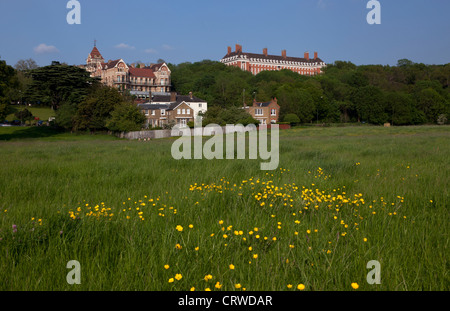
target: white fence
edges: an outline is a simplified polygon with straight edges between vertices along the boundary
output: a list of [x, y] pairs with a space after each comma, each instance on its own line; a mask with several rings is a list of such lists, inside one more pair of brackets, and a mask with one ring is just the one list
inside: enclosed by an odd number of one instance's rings
[[251, 131], [257, 130], [256, 125], [255, 127], [247, 126], [248, 127], [240, 126], [227, 126], [223, 127], [219, 126], [209, 126], [207, 131], [205, 131], [205, 128], [201, 128], [193, 129], [194, 128], [189, 129], [185, 128], [178, 131], [174, 131], [172, 136], [172, 130], [149, 130], [145, 131], [125, 132], [120, 133], [116, 134], [119, 138], [125, 138], [131, 140], [157, 139], [182, 136], [182, 131], [190, 130], [192, 136], [198, 135], [211, 136], [218, 132], [226, 134], [234, 132], [238, 132]]

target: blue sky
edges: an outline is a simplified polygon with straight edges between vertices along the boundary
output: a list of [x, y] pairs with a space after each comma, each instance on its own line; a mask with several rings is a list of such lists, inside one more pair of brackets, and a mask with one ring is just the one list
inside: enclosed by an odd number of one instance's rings
[[358, 64], [384, 64], [395, 65], [398, 59], [405, 58], [428, 64], [439, 64], [450, 63], [450, 0], [381, 0], [381, 25], [369, 25], [366, 21], [368, 0], [230, 0], [226, 1], [208, 0], [166, 0], [162, 1], [146, 0], [79, 0], [81, 7], [81, 25], [69, 25], [66, 21], [68, 0], [0, 0], [0, 58], [13, 65], [20, 59], [33, 58], [41, 66], [48, 65], [53, 60], [76, 64], [84, 64], [96, 38], [98, 48], [106, 60], [122, 58], [129, 63], [137, 61], [154, 62], [160, 58], [172, 63], [193, 62], [205, 59], [220, 60], [226, 53], [228, 46], [242, 45], [245, 52], [262, 53], [262, 48], [268, 48], [270, 54], [281, 55], [281, 50], [286, 49], [288, 56], [302, 57], [305, 51], [316, 52], [327, 64], [341, 59]]

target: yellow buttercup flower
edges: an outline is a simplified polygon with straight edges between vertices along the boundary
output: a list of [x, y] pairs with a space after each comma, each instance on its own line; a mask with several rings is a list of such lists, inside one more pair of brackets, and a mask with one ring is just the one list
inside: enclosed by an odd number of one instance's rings
[[304, 284], [300, 284], [296, 287], [300, 290], [304, 290], [305, 289], [305, 285]]
[[355, 290], [359, 288], [359, 287], [358, 283], [352, 283], [351, 285], [354, 290], [355, 288]]
[[229, 267], [229, 269], [234, 270], [235, 268], [236, 267], [232, 264], [230, 264]]

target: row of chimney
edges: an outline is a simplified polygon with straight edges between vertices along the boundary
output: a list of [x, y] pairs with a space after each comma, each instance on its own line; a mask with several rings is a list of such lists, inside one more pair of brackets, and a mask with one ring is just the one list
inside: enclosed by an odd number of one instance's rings
[[[242, 53], [242, 46], [238, 44], [236, 44], [236, 53]], [[304, 58], [307, 60], [310, 60], [310, 57], [309, 52], [305, 52], [304, 54]], [[282, 50], [282, 56], [285, 60], [287, 57], [286, 50]], [[268, 56], [268, 49], [266, 48], [263, 49], [263, 54], [264, 56]], [[314, 52], [314, 60], [318, 58], [318, 52]], [[231, 47], [228, 47], [228, 55], [232, 53], [232, 51]]]

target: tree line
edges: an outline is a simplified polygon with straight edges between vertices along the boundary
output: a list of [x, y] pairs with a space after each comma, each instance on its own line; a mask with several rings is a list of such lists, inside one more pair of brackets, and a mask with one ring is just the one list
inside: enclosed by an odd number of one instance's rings
[[[401, 59], [396, 66], [370, 65], [358, 66], [350, 62], [338, 61], [325, 67], [323, 74], [316, 76], [303, 76], [288, 70], [272, 71], [264, 71], [255, 76], [238, 68], [226, 66], [222, 63], [208, 60], [194, 63], [169, 64], [172, 74], [172, 82], [175, 89], [182, 94], [192, 91], [199, 97], [208, 101], [209, 107], [218, 107], [225, 110], [251, 103], [255, 99], [259, 102], [264, 102], [276, 97], [281, 107], [280, 121], [304, 123], [318, 122], [323, 123], [335, 123], [362, 122], [374, 124], [392, 123], [394, 125], [404, 125], [446, 123], [450, 112], [450, 96], [449, 92], [450, 64], [442, 65], [429, 65], [414, 63], [406, 59]], [[210, 112], [217, 114], [216, 108]]]
[[[248, 72], [210, 60], [193, 63], [170, 64], [173, 89], [180, 94], [192, 93], [208, 102], [208, 111], [204, 116], [204, 121], [211, 123], [255, 123], [254, 119], [239, 107], [252, 104], [253, 100], [264, 103], [276, 97], [281, 108], [279, 121], [293, 123], [338, 123], [361, 122], [376, 124], [390, 123], [394, 125], [445, 124], [450, 113], [450, 96], [449, 89], [450, 65], [424, 65], [403, 59], [395, 66], [371, 65], [357, 66], [350, 62], [338, 61], [325, 67], [323, 74], [316, 76], [303, 76], [288, 70], [262, 72], [255, 76]], [[114, 89], [104, 86], [84, 69], [55, 62], [48, 66], [38, 67], [33, 59], [19, 61], [13, 68], [0, 59], [0, 122], [8, 115], [11, 103], [27, 103], [52, 107], [56, 112], [56, 125], [74, 131], [91, 130], [131, 131], [141, 129], [146, 119], [133, 102], [133, 98]], [[31, 117], [27, 112], [21, 111], [23, 118]]]
[[[129, 131], [140, 130], [145, 122], [146, 118], [133, 103], [133, 99], [125, 94], [120, 93], [117, 89], [104, 86], [98, 79], [90, 77], [89, 73], [84, 69], [55, 62], [48, 66], [38, 67], [33, 60], [19, 61], [14, 68], [0, 60], [0, 122], [10, 113], [10, 103], [24, 103], [41, 106], [48, 106], [56, 111], [56, 126], [73, 131], [100, 131], [104, 130], [117, 131]], [[22, 108], [17, 114], [27, 118], [33, 117], [27, 108]]]

